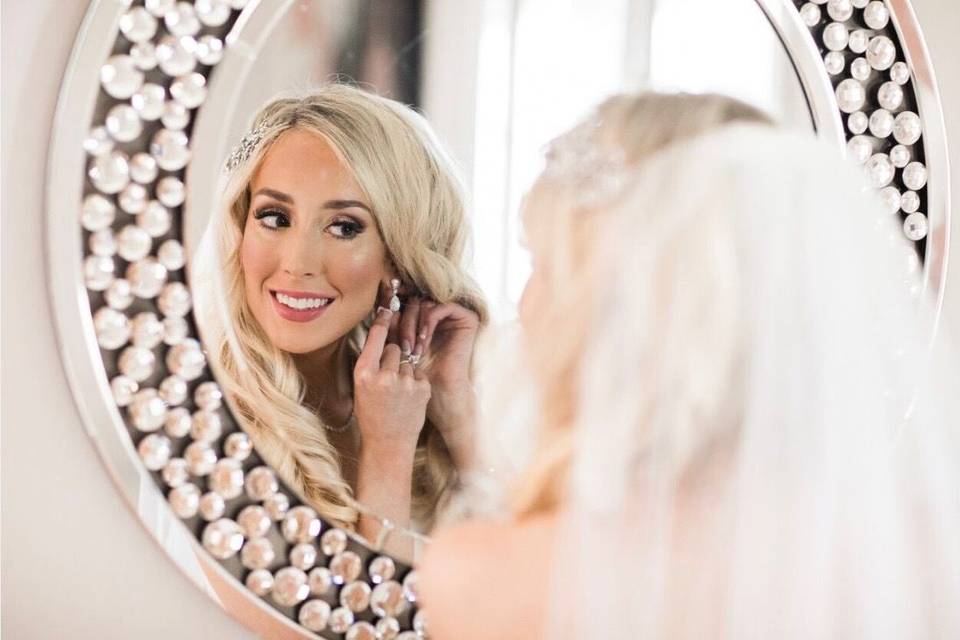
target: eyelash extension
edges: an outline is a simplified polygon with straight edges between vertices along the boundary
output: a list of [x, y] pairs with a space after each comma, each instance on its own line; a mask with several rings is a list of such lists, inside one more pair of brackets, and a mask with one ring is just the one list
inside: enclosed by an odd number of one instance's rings
[[350, 235], [334, 235], [335, 238], [339, 240], [352, 240], [361, 234], [366, 228], [365, 224], [353, 219], [340, 219], [332, 222], [329, 226], [342, 226], [351, 228], [352, 230]]
[[[253, 215], [256, 220], [260, 221], [268, 217], [274, 216], [288, 218], [287, 214], [283, 210], [272, 207], [262, 208], [255, 211]], [[260, 225], [269, 230], [275, 230], [281, 226], [271, 227], [264, 224]]]

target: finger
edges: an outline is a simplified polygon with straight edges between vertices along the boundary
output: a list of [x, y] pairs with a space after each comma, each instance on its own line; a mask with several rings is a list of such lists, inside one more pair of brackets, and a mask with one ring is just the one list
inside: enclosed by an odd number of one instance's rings
[[383, 371], [387, 371], [398, 372], [401, 356], [401, 350], [399, 346], [395, 344], [387, 344], [383, 350], [383, 355], [380, 364], [380, 369]]
[[414, 377], [415, 372], [415, 368], [408, 358], [410, 357], [405, 355], [401, 357], [399, 368], [399, 373], [401, 377]]
[[470, 312], [459, 305], [453, 304], [444, 304], [430, 308], [425, 312], [421, 312], [421, 318], [420, 331], [418, 337], [418, 342], [421, 347], [421, 354], [426, 352], [432, 340], [433, 335], [438, 325], [446, 319], [467, 318]]
[[403, 316], [399, 323], [399, 344], [401, 345], [404, 355], [411, 355], [416, 339], [416, 333], [419, 320], [421, 305], [421, 301], [419, 297], [413, 297], [407, 303], [404, 310]]
[[413, 353], [416, 358], [420, 358], [425, 351], [425, 340], [427, 336], [428, 330], [425, 324], [430, 311], [437, 307], [437, 302], [430, 300], [426, 300], [421, 305], [416, 332], [413, 343], [414, 347]]
[[402, 308], [402, 310], [393, 314], [388, 328], [387, 339], [387, 343], [399, 344], [398, 330], [402, 317], [406, 312], [405, 308]]
[[357, 360], [356, 369], [374, 371], [379, 369], [388, 331], [388, 326], [393, 315], [390, 310], [381, 308], [378, 313], [368, 332], [363, 348]]

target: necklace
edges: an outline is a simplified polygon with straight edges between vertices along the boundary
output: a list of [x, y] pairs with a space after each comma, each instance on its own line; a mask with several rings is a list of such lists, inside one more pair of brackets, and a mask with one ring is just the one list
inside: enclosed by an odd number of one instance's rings
[[341, 426], [337, 427], [332, 426], [327, 424], [325, 421], [321, 421], [322, 426], [327, 430], [334, 433], [342, 433], [348, 430], [356, 423], [356, 419], [353, 413], [351, 412], [350, 416]]

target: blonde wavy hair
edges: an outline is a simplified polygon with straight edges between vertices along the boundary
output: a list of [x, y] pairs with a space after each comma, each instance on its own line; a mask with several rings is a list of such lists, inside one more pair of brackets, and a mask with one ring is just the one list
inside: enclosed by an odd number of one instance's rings
[[[550, 302], [530, 315], [530, 325], [525, 328], [525, 351], [536, 374], [541, 409], [537, 433], [536, 454], [519, 478], [512, 495], [511, 508], [518, 517], [550, 510], [563, 500], [564, 486], [570, 472], [573, 449], [579, 364], [591, 326], [591, 305], [583, 303], [595, 289], [604, 250], [603, 234], [609, 234], [602, 210], [592, 210], [586, 215], [575, 183], [566, 185], [541, 177], [524, 199], [523, 212], [525, 235], [543, 273], [542, 297]], [[669, 146], [735, 123], [773, 124], [768, 115], [738, 100], [715, 94], [663, 94], [651, 92], [637, 95], [618, 95], [603, 102], [591, 118], [597, 127], [595, 141], [598, 146], [622, 153], [625, 164], [632, 169]], [[645, 295], [651, 292], [636, 291], [623, 295]]]
[[[317, 133], [330, 143], [350, 168], [371, 206], [379, 233], [403, 283], [440, 303], [456, 302], [476, 312], [485, 326], [489, 314], [480, 290], [464, 269], [468, 230], [463, 187], [454, 163], [441, 146], [424, 118], [408, 107], [353, 86], [332, 83], [303, 95], [277, 97], [261, 109], [250, 127], [261, 135], [248, 155], [224, 174], [220, 204], [205, 232], [199, 256], [209, 262], [202, 277], [198, 279], [196, 305], [217, 378], [261, 457], [326, 520], [353, 530], [361, 509], [342, 475], [339, 458], [318, 415], [305, 404], [306, 384], [291, 355], [271, 344], [246, 303], [239, 249], [251, 199], [250, 180], [273, 143], [287, 130], [296, 129]], [[454, 482], [455, 468], [437, 427], [428, 421], [421, 432], [414, 460], [413, 517], [428, 525]], [[356, 360], [372, 316], [345, 337]]]

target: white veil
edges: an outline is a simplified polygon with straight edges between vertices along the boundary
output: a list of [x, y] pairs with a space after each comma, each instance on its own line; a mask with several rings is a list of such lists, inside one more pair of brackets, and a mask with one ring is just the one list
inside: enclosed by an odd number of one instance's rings
[[930, 349], [934, 306], [921, 286], [921, 268], [899, 224], [865, 188], [859, 170], [810, 137], [738, 125], [663, 151], [639, 169], [622, 199], [597, 222], [609, 227], [605, 281], [596, 285], [592, 337], [584, 355], [568, 501], [563, 511], [550, 594], [549, 638], [960, 638], [960, 379], [957, 356], [942, 339]]

